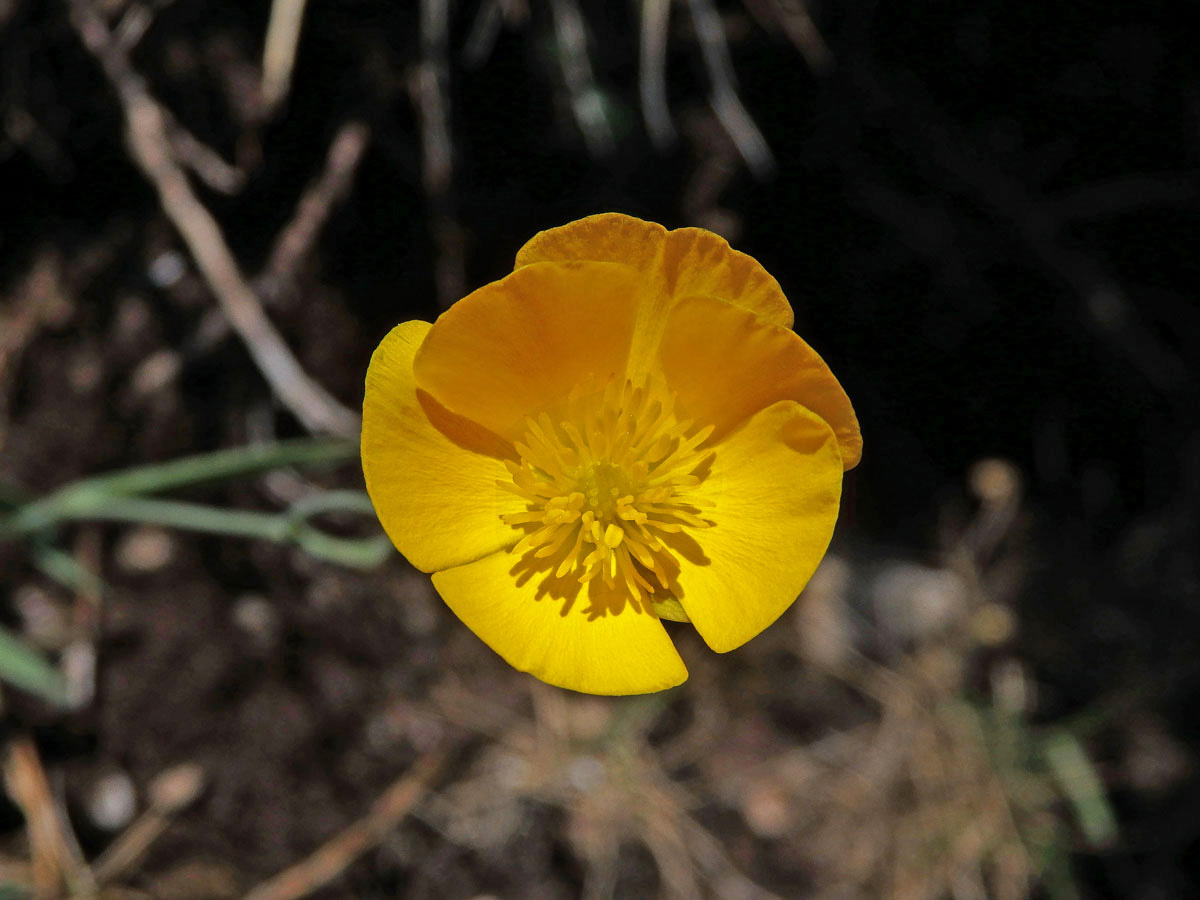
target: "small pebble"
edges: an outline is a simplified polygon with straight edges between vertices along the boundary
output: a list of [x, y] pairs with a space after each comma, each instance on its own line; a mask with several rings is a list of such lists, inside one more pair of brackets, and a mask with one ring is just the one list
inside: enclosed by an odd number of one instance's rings
[[174, 559], [176, 546], [175, 538], [163, 529], [147, 526], [138, 526], [125, 532], [120, 539], [115, 550], [116, 561], [119, 567], [129, 573], [145, 574], [155, 572], [164, 568]]
[[136, 790], [132, 781], [128, 774], [122, 771], [114, 771], [103, 775], [95, 781], [88, 792], [85, 802], [85, 808], [88, 816], [94, 825], [104, 831], [115, 832], [125, 828], [132, 820], [136, 811], [137, 801]]
[[236, 626], [264, 647], [272, 645], [276, 642], [280, 629], [279, 617], [274, 607], [266, 598], [256, 594], [245, 594], [235, 602], [232, 612], [233, 621]]
[[155, 257], [151, 262], [148, 268], [147, 275], [152, 284], [159, 288], [169, 288], [178, 282], [186, 272], [186, 262], [182, 254], [176, 251], [166, 251]]

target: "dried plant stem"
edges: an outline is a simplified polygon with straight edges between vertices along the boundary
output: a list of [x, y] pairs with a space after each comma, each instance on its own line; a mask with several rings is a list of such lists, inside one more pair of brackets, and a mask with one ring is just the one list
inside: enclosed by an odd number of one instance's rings
[[166, 830], [177, 815], [193, 803], [204, 789], [207, 773], [196, 763], [184, 763], [167, 770], [156, 777], [149, 787], [149, 806], [94, 862], [95, 879], [102, 884], [112, 882], [130, 871], [141, 860], [152, 845]]
[[166, 114], [167, 131], [172, 153], [178, 161], [189, 169], [210, 189], [228, 195], [236, 194], [245, 185], [246, 173], [225, 161], [215, 150], [202, 142], [170, 115]]
[[806, 0], [744, 0], [747, 10], [767, 28], [779, 27], [804, 58], [810, 69], [817, 75], [825, 75], [832, 69], [834, 62], [833, 54], [810, 14]]
[[71, 19], [85, 47], [97, 58], [120, 99], [126, 119], [128, 142], [133, 158], [157, 191], [163, 210], [181, 234], [211, 290], [279, 400], [311, 431], [356, 437], [361, 427], [360, 417], [333, 397], [307, 375], [266, 315], [228, 247], [216, 221], [196, 197], [182, 168], [171, 154], [166, 116], [109, 32], [107, 25], [87, 0], [71, 0]]
[[340, 127], [329, 147], [324, 168], [319, 177], [304, 192], [291, 219], [277, 237], [269, 258], [261, 274], [255, 279], [254, 286], [268, 304], [292, 283], [303, 260], [312, 250], [334, 207], [349, 194], [355, 174], [370, 141], [370, 130], [363, 122], [350, 121]]
[[290, 87], [305, 8], [307, 0], [273, 0], [264, 46], [261, 97], [264, 109], [272, 112], [285, 100]]
[[245, 895], [244, 900], [298, 900], [328, 884], [341, 874], [350, 864], [382, 840], [421, 799], [444, 765], [448, 755], [435, 751], [423, 755], [407, 773], [396, 781], [382, 794], [366, 817], [353, 824], [321, 846], [306, 859], [253, 888]]
[[421, 141], [423, 186], [428, 205], [431, 235], [436, 248], [435, 283], [440, 306], [447, 307], [465, 294], [465, 236], [456, 218], [453, 192], [454, 158], [450, 128], [449, 3], [445, 0], [420, 0], [420, 39], [421, 55], [409, 78], [409, 92], [416, 112]]
[[588, 52], [585, 20], [575, 0], [550, 0], [559, 63], [575, 120], [593, 156], [602, 157], [613, 152], [615, 141], [604, 108], [601, 92], [596, 84]]
[[710, 103], [717, 118], [728, 133], [751, 172], [760, 179], [770, 177], [776, 169], [775, 160], [766, 141], [738, 96], [735, 85], [736, 81], [722, 22], [712, 0], [688, 0], [693, 25], [711, 83]]
[[30, 878], [33, 895], [41, 900], [47, 900], [68, 895], [94, 896], [96, 886], [92, 874], [80, 856], [74, 838], [55, 801], [36, 747], [28, 736], [22, 735], [13, 739], [8, 746], [3, 765], [4, 780], [8, 793], [21, 809], [25, 819], [32, 860], [30, 870]]
[[665, 78], [667, 38], [671, 0], [643, 0], [640, 37], [639, 74], [639, 90], [643, 114], [649, 135], [657, 148], [663, 149], [675, 140], [676, 133], [670, 117]]

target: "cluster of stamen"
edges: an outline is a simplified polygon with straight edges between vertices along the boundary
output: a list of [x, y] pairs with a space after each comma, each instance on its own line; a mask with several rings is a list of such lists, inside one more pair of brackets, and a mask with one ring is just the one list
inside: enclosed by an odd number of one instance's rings
[[698, 450], [712, 433], [712, 426], [697, 429], [691, 420], [676, 420], [673, 398], [663, 390], [612, 381], [601, 390], [576, 390], [568, 401], [565, 420], [557, 423], [546, 413], [526, 420], [527, 430], [524, 440], [515, 444], [521, 462], [506, 462], [513, 481], [501, 485], [525, 499], [527, 511], [502, 516], [503, 522], [528, 531], [513, 551], [557, 563], [554, 573], [558, 578], [577, 571], [580, 584], [601, 577], [609, 587], [624, 588], [635, 601], [663, 599], [671, 574], [679, 569], [662, 535], [677, 534], [689, 528], [707, 528], [714, 524], [699, 514], [709, 503], [692, 492], [712, 451]]

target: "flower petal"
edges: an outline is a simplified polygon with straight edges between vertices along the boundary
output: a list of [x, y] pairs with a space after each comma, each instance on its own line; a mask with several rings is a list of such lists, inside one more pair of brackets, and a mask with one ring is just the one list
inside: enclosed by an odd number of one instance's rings
[[698, 295], [714, 296], [752, 312], [768, 323], [790, 329], [794, 320], [793, 311], [777, 281], [751, 256], [732, 249], [723, 238], [707, 230], [691, 227], [669, 232], [663, 254], [663, 265], [676, 298]]
[[451, 410], [480, 424], [509, 440], [518, 440], [526, 430], [525, 420], [563, 400], [573, 387], [593, 377], [601, 380], [624, 375], [641, 287], [638, 271], [628, 266], [605, 262], [545, 263], [528, 265], [462, 299], [439, 317], [419, 350], [414, 366], [417, 384]]
[[515, 261], [515, 269], [535, 263], [550, 261], [559, 262], [584, 260], [618, 262], [632, 266], [643, 272], [648, 271], [660, 256], [668, 231], [662, 225], [619, 213], [600, 213], [537, 233], [518, 251]]
[[793, 312], [777, 281], [752, 257], [732, 249], [722, 237], [701, 228], [683, 228], [669, 232], [660, 225], [619, 213], [602, 213], [538, 233], [521, 248], [516, 257], [516, 268], [543, 261], [589, 260], [618, 262], [633, 266], [651, 279], [649, 296], [664, 303], [651, 314], [661, 318], [674, 300], [693, 294], [715, 296], [755, 313], [766, 321], [789, 329], [793, 322]]
[[854, 467], [861, 457], [862, 439], [855, 413], [842, 387], [819, 355], [791, 330], [767, 324], [744, 309], [712, 297], [690, 297], [680, 301], [672, 310], [659, 347], [659, 362], [670, 389], [678, 393], [678, 401], [688, 417], [702, 424], [714, 424], [718, 438], [758, 411], [780, 400], [795, 400], [826, 421], [836, 434], [845, 470]]
[[678, 577], [678, 598], [703, 639], [717, 652], [731, 651], [760, 633], [790, 606], [807, 583], [827, 549], [838, 514], [842, 477], [841, 459], [833, 433], [822, 419], [795, 402], [780, 402], [756, 414], [745, 426], [717, 445], [710, 474], [695, 491], [715, 505], [705, 513], [716, 525], [696, 534], [698, 547], [676, 549], [682, 567]]
[[398, 325], [386, 336], [373, 355], [367, 372], [361, 444], [363, 467], [367, 488], [383, 527], [399, 551], [416, 567], [427, 572], [467, 563], [514, 544], [519, 536], [499, 516], [524, 509], [520, 499], [498, 487], [497, 480], [512, 481], [500, 457], [513, 455], [512, 448], [476, 424], [454, 416], [416, 389], [413, 377], [413, 358], [431, 326], [419, 320]]
[[553, 685], [587, 693], [619, 695], [653, 692], [675, 686], [687, 679], [687, 671], [658, 617], [620, 598], [598, 578], [583, 587], [572, 574], [557, 579], [542, 565], [535, 569], [509, 552], [499, 552], [464, 566], [436, 573], [432, 582], [449, 607], [471, 630], [511, 665]]

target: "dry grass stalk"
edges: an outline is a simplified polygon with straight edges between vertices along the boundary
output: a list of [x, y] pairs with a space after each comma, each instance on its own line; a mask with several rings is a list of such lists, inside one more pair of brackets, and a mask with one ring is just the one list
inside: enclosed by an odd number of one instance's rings
[[254, 286], [268, 303], [294, 282], [301, 264], [311, 251], [334, 208], [347, 197], [353, 185], [354, 176], [370, 141], [370, 130], [363, 122], [350, 121], [340, 127], [330, 145], [323, 170], [318, 178], [305, 190], [290, 220], [278, 235], [263, 271], [255, 280]]
[[85, 896], [95, 895], [96, 886], [92, 874], [80, 855], [72, 832], [54, 798], [36, 747], [28, 735], [13, 738], [8, 747], [3, 766], [6, 789], [25, 817], [31, 860], [29, 866], [29, 882], [33, 895], [41, 900], [52, 900], [70, 895]]
[[157, 190], [163, 211], [179, 231], [218, 302], [278, 398], [310, 430], [355, 438], [362, 426], [358, 415], [337, 401], [306, 374], [266, 314], [225, 241], [217, 222], [196, 196], [183, 169], [171, 153], [167, 117], [112, 36], [105, 22], [87, 0], [72, 0], [71, 19], [85, 47], [97, 58], [120, 99], [125, 116], [130, 151], [139, 167]]
[[738, 96], [735, 76], [724, 28], [720, 16], [711, 0], [688, 0], [693, 26], [711, 84], [710, 103], [714, 113], [731, 138], [750, 171], [758, 178], [765, 179], [774, 174], [776, 167], [774, 157], [765, 139]]
[[305, 8], [307, 0], [273, 0], [265, 41], [262, 66], [263, 72], [261, 91], [261, 102], [268, 113], [278, 108], [286, 98], [290, 87]]
[[642, 7], [639, 52], [639, 91], [643, 114], [649, 135], [657, 148], [664, 149], [674, 141], [676, 134], [671, 119], [667, 97], [665, 76], [670, 0], [644, 0]]
[[185, 763], [167, 770], [155, 778], [148, 790], [150, 801], [148, 809], [131, 824], [94, 862], [95, 878], [101, 883], [112, 882], [131, 871], [153, 844], [166, 830], [176, 816], [196, 800], [204, 788], [205, 774], [201, 767], [192, 763]]
[[378, 799], [367, 816], [350, 826], [321, 846], [307, 858], [255, 887], [245, 895], [244, 900], [299, 900], [333, 881], [352, 863], [386, 837], [424, 796], [430, 785], [442, 770], [447, 759], [447, 753], [434, 751], [423, 755], [407, 773], [392, 784]]

